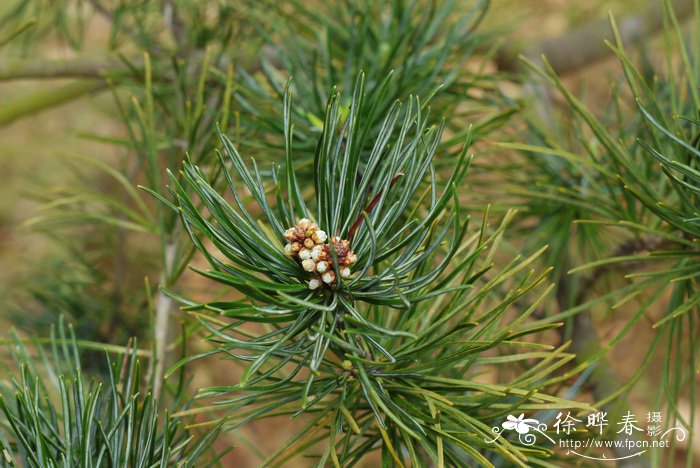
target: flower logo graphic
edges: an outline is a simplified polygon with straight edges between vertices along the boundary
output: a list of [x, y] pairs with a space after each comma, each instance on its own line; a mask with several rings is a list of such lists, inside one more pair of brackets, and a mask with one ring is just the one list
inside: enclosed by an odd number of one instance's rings
[[502, 422], [501, 427], [497, 426], [492, 427], [491, 431], [495, 436], [491, 439], [483, 439], [488, 443], [492, 443], [499, 439], [506, 431], [517, 431], [519, 441], [525, 445], [531, 446], [537, 442], [537, 435], [533, 433], [536, 432], [548, 439], [552, 443], [556, 442], [545, 433], [547, 429], [547, 424], [543, 423], [536, 419], [526, 419], [524, 413], [518, 416], [508, 415], [506, 421]]
[[520, 414], [517, 418], [512, 415], [508, 415], [506, 421], [502, 423], [503, 429], [508, 430], [516, 430], [520, 434], [526, 434], [532, 429], [537, 428], [539, 421], [535, 419], [525, 419], [524, 414]]

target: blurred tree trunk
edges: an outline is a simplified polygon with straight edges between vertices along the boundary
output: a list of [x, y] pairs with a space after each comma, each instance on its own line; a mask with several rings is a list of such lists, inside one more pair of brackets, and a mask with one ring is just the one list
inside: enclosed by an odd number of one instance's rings
[[[556, 73], [561, 75], [573, 72], [611, 56], [611, 52], [605, 42], [613, 39], [609, 20], [604, 18], [575, 29], [561, 36], [544, 39], [528, 47], [524, 47], [516, 42], [504, 45], [500, 50], [496, 59], [499, 69], [505, 71], [517, 71], [521, 69], [521, 62], [518, 57], [524, 55], [536, 61], [544, 54]], [[650, 0], [646, 9], [642, 11], [625, 15], [618, 21], [621, 37], [625, 44], [636, 43], [656, 33], [664, 26], [664, 0]], [[670, 3], [677, 17], [681, 20], [692, 17], [694, 5], [693, 0], [671, 0]]]

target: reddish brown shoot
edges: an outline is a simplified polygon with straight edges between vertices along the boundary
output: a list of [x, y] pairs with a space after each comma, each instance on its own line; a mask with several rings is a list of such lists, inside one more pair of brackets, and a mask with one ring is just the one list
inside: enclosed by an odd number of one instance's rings
[[[348, 240], [352, 240], [356, 231], [359, 227], [364, 219], [364, 215], [362, 213], [354, 222], [350, 229], [348, 233]], [[369, 215], [380, 199], [384, 192], [381, 192], [375, 196], [363, 211], [363, 213]], [[400, 178], [404, 176], [404, 175], [401, 171], [395, 175], [390, 184], [389, 190], [393, 188], [396, 184]]]

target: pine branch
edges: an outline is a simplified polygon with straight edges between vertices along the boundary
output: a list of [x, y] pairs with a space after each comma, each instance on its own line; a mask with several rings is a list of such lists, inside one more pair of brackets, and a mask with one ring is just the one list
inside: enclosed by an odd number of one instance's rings
[[[674, 11], [670, 2], [663, 2], [665, 10], [654, 20], [666, 24], [664, 50], [667, 68], [659, 67], [645, 56], [637, 67], [624, 50], [625, 35], [613, 19], [611, 25], [615, 45], [608, 45], [623, 68], [627, 86], [640, 112], [624, 112], [627, 91], [615, 88], [611, 107], [600, 117], [569, 91], [545, 59], [548, 71], [543, 71], [531, 62], [525, 62], [562, 94], [571, 108], [572, 119], [546, 129], [533, 122], [530, 136], [547, 147], [523, 145], [533, 155], [528, 159], [537, 169], [537, 188], [519, 192], [531, 198], [528, 204], [547, 237], [558, 245], [558, 254], [554, 259], [560, 271], [557, 297], [560, 311], [574, 313], [570, 335], [578, 364], [577, 371], [593, 364], [589, 378], [595, 398], [610, 409], [625, 403], [620, 394], [635, 382], [660, 343], [667, 342], [666, 354], [674, 361], [658, 379], [659, 400], [675, 410], [676, 402], [686, 390], [694, 394], [694, 355], [684, 356], [680, 349], [697, 341], [693, 315], [700, 301], [694, 280], [700, 273], [692, 260], [697, 253], [696, 240], [700, 235], [697, 219], [700, 176], [695, 166], [700, 153], [696, 145], [699, 123], [696, 118], [699, 103], [697, 42], [688, 41], [676, 18], [682, 11]], [[611, 342], [617, 343], [669, 289], [672, 293], [663, 318], [653, 325], [654, 336], [642, 365], [630, 382], [623, 384], [603, 355], [604, 351], [594, 326], [590, 308], [604, 301], [618, 300], [618, 307], [636, 297], [646, 298], [627, 325]], [[654, 270], [631, 275], [640, 278], [627, 286], [592, 297], [592, 291], [601, 277], [653, 260], [657, 266]], [[635, 236], [610, 252], [601, 240], [607, 239], [606, 225], [622, 229]], [[592, 271], [577, 288], [574, 278], [563, 273], [573, 266], [572, 273], [589, 267]], [[575, 220], [585, 220], [573, 237], [571, 229], [561, 230]], [[692, 424], [676, 412], [671, 418], [692, 431]], [[583, 265], [571, 265], [573, 258], [583, 258]], [[672, 60], [680, 55], [682, 59], [679, 69]], [[567, 128], [573, 128], [573, 141], [568, 140]], [[630, 452], [620, 450], [620, 457]]]
[[[278, 465], [307, 448], [295, 444], [308, 432], [327, 442], [320, 461], [338, 458], [340, 466], [351, 465], [375, 447], [381, 447], [387, 464], [420, 466], [431, 463], [450, 465], [490, 464], [487, 455], [524, 467], [533, 455], [516, 443], [492, 444], [491, 420], [526, 403], [530, 409], [591, 407], [542, 393], [542, 380], [573, 358], [563, 349], [535, 346], [541, 353], [517, 355], [522, 336], [540, 332], [543, 327], [529, 327], [527, 320], [536, 307], [528, 307], [515, 320], [506, 317], [511, 305], [533, 294], [538, 302], [548, 291], [537, 291], [547, 276], [530, 270], [540, 252], [492, 272], [492, 247], [498, 246], [512, 212], [492, 234], [482, 225], [477, 234], [467, 236], [468, 221], [463, 218], [457, 193], [471, 161], [466, 155], [471, 133], [448, 181], [440, 182], [432, 164], [438, 150], [442, 127], [429, 127], [427, 114], [411, 99], [404, 108], [396, 101], [379, 124], [362, 118], [367, 95], [364, 91], [364, 76], [359, 75], [345, 115], [342, 94], [331, 95], [313, 163], [313, 179], [299, 177], [293, 165], [291, 86], [286, 87], [284, 98], [285, 167], [272, 170], [273, 191], [268, 190], [254, 160], [249, 167], [234, 145], [222, 135], [227, 158], [222, 157], [230, 198], [214, 188], [200, 167], [185, 161], [180, 175], [171, 174], [170, 191], [183, 225], [211, 268], [195, 272], [241, 293], [239, 299], [204, 302], [181, 298], [184, 308], [197, 318], [214, 349], [182, 361], [171, 372], [191, 361], [217, 355], [247, 363], [240, 383], [202, 389], [198, 397], [214, 399], [214, 404], [186, 412], [191, 415], [219, 408], [225, 428], [233, 430], [253, 419], [307, 413], [311, 422], [265, 462]], [[502, 384], [476, 384], [471, 376], [481, 371], [482, 351], [500, 350], [508, 363], [542, 358], [542, 362]], [[362, 145], [374, 125], [382, 131]], [[308, 186], [314, 187], [314, 197], [303, 196]], [[251, 193], [251, 203], [242, 200], [240, 193]]]
[[30, 18], [19, 25], [13, 30], [6, 34], [0, 37], [0, 48], [2, 47], [32, 27], [38, 22], [38, 18]]
[[168, 348], [167, 344], [172, 337], [172, 328], [171, 330], [172, 319], [171, 315], [176, 309], [176, 304], [174, 300], [166, 294], [163, 288], [170, 286], [168, 279], [172, 273], [176, 259], [177, 245], [171, 242], [164, 246], [165, 257], [163, 266], [164, 271], [160, 278], [159, 290], [156, 301], [155, 328], [155, 356], [153, 362], [155, 362], [155, 367], [153, 372], [154, 386], [154, 397], [158, 398], [160, 395], [165, 372], [166, 363], [172, 362], [168, 359]]
[[4, 104], [0, 109], [0, 126], [5, 126], [24, 116], [55, 107], [74, 100], [79, 97], [104, 90], [107, 86], [107, 82], [103, 80], [77, 80], [65, 85], [48, 89], [43, 89], [27, 96], [18, 97]]
[[141, 365], [135, 345], [111, 351], [118, 351], [123, 356], [113, 361], [107, 356], [107, 376], [90, 376], [85, 373], [80, 363], [81, 351], [71, 327], [67, 331], [61, 320], [45, 348], [37, 345], [27, 348], [14, 332], [10, 351], [12, 367], [0, 366], [6, 379], [0, 389], [0, 445], [3, 466], [19, 466], [37, 468], [49, 466], [162, 466], [174, 464], [180, 466], [194, 466], [196, 461], [203, 463], [215, 461], [216, 456], [210, 448], [217, 434], [216, 429], [199, 438], [184, 429], [184, 421], [163, 411], [147, 386], [141, 380]]

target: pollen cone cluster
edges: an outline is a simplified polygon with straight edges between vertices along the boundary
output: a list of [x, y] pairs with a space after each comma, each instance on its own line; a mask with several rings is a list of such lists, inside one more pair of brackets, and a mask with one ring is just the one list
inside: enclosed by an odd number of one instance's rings
[[[333, 258], [327, 234], [314, 223], [307, 219], [303, 218], [297, 222], [295, 226], [285, 231], [284, 236], [288, 242], [285, 247], [285, 252], [293, 257], [298, 258], [304, 270], [315, 275], [308, 283], [310, 289], [317, 289], [325, 283], [330, 286], [336, 284], [336, 274], [333, 262]], [[349, 240], [344, 240], [334, 236], [331, 240], [338, 261], [340, 276], [347, 279], [351, 274], [350, 265], [356, 262], [356, 256], [350, 248]]]

